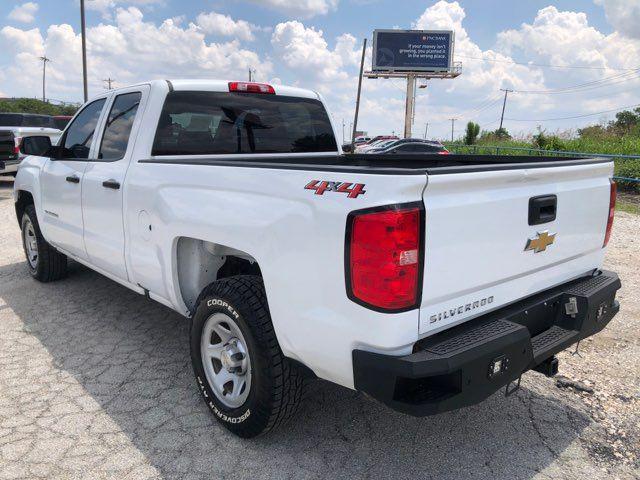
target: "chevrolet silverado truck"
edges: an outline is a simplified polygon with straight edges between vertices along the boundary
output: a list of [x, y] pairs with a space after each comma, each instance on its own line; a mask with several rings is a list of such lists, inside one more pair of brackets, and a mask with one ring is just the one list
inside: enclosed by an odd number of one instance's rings
[[152, 81], [101, 94], [82, 107], [65, 130], [58, 145], [23, 160], [15, 182], [15, 207], [29, 272], [43, 283], [64, 278], [70, 258], [190, 319], [190, 350], [197, 386], [214, 416], [227, 428], [241, 437], [252, 437], [270, 430], [294, 415], [307, 379], [317, 377], [364, 393], [399, 411], [419, 417], [476, 404], [501, 389], [513, 393], [522, 374], [532, 370], [552, 376], [557, 370], [557, 353], [602, 330], [620, 309], [615, 295], [621, 284], [616, 274], [600, 269], [611, 232], [616, 192], [611, 161], [605, 159], [444, 155], [340, 155], [336, 132], [319, 93], [281, 85], [205, 80]]

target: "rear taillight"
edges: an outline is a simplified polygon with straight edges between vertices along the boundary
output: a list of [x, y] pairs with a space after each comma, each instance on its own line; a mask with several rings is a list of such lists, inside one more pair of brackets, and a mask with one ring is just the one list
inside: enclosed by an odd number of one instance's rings
[[271, 85], [259, 83], [241, 82], [229, 82], [229, 92], [249, 93], [270, 94], [275, 94], [275, 90]]
[[14, 137], [14, 149], [13, 153], [16, 155], [18, 155], [20, 153], [20, 149], [22, 141], [22, 137]]
[[352, 212], [349, 216], [347, 223], [346, 252], [346, 279], [348, 296], [357, 303], [379, 311], [390, 312], [398, 312], [418, 307], [421, 293], [423, 256], [424, 209], [421, 203], [405, 204]]
[[447, 150], [442, 150], [438, 152], [438, 154], [443, 155], [448, 155], [451, 153]]
[[617, 191], [617, 187], [616, 183], [612, 180], [610, 180], [610, 200], [606, 230], [603, 248], [606, 247], [609, 241], [611, 234], [615, 212], [616, 198]]

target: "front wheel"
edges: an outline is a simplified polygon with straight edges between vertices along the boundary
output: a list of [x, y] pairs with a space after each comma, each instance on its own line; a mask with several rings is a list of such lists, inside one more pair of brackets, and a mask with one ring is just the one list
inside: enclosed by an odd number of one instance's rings
[[42, 235], [38, 222], [35, 209], [33, 205], [28, 205], [25, 209], [21, 220], [22, 240], [24, 250], [30, 274], [39, 281], [44, 282], [51, 282], [65, 277], [67, 273], [67, 257], [59, 252], [46, 241]]
[[292, 416], [297, 409], [303, 388], [303, 373], [284, 357], [277, 341], [271, 320], [261, 277], [242, 275], [216, 281], [206, 289], [200, 297], [191, 328], [190, 341], [192, 362], [198, 386], [206, 403], [219, 422], [226, 428], [241, 437], [250, 438], [268, 432]]

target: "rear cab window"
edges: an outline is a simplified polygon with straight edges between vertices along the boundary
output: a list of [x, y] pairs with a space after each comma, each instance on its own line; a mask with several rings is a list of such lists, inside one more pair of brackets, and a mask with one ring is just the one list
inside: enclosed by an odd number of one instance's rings
[[173, 91], [168, 94], [159, 120], [152, 151], [153, 156], [170, 155], [263, 154], [336, 152], [338, 148], [330, 120], [322, 103], [315, 99], [276, 95], [245, 93]]

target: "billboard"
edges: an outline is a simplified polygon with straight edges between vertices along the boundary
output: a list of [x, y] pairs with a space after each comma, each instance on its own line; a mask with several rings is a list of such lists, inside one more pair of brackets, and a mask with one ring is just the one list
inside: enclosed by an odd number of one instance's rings
[[451, 70], [453, 58], [454, 31], [394, 30], [375, 30], [373, 40], [373, 60], [372, 71], [377, 72], [442, 72]]

